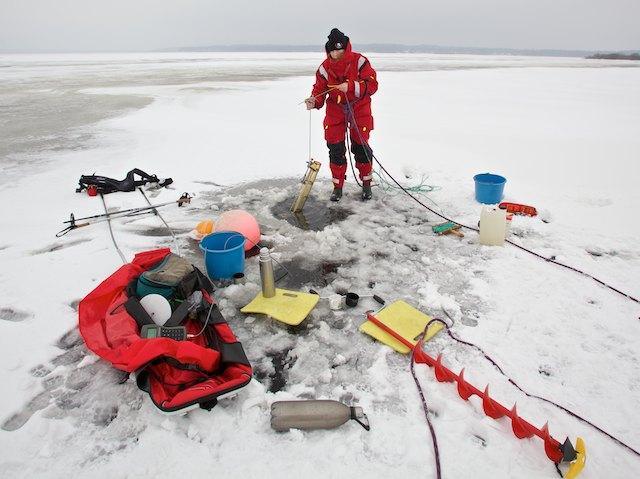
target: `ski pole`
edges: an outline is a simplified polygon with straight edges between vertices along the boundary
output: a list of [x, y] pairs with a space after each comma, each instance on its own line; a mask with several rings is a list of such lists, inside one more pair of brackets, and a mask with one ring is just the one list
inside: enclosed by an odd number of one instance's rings
[[[178, 203], [178, 206], [182, 206], [185, 203], [190, 203], [191, 197], [188, 193], [184, 193], [178, 200], [151, 206], [123, 210], [111, 213], [107, 213], [80, 218], [76, 218], [72, 212], [70, 216], [70, 220], [64, 221], [63, 224], [68, 224], [68, 226], [57, 233], [56, 232], [56, 237], [60, 237], [75, 229], [110, 220], [111, 219], [142, 215], [155, 213], [156, 208], [173, 204]], [[78, 223], [78, 221], [86, 221], [83, 223]]]
[[140, 192], [150, 207], [153, 207], [152, 211], [162, 222], [170, 233], [173, 239], [174, 245], [175, 245], [177, 254], [180, 256], [181, 254], [180, 248], [176, 237], [172, 229], [165, 220], [162, 216], [152, 204], [142, 188], [138, 187], [139, 192]]
[[[126, 259], [124, 255], [120, 249], [116, 241], [113, 231], [111, 223], [111, 217], [107, 215], [106, 220], [111, 238], [114, 246], [122, 261], [124, 265], [127, 263]], [[106, 214], [108, 214], [108, 211], [104, 196], [101, 192], [100, 197], [102, 201], [104, 209]]]
[[76, 229], [83, 227], [108, 221], [112, 219], [123, 218], [133, 216], [140, 216], [146, 214], [150, 214], [154, 211], [149, 208], [144, 211], [134, 211], [128, 214], [124, 215], [117, 216], [109, 215], [104, 215], [101, 217], [88, 220], [83, 223], [78, 223], [74, 219], [71, 213], [71, 220], [64, 222], [67, 223], [71, 223], [67, 227], [55, 234], [57, 238], [65, 235], [69, 232]]
[[176, 203], [180, 206], [184, 203], [189, 203], [192, 197], [187, 193], [185, 193], [177, 200], [172, 201], [155, 205], [127, 209], [125, 210], [121, 210], [110, 213], [105, 213], [84, 217], [79, 218], [75, 218], [73, 214], [71, 214], [70, 220], [64, 221], [63, 220], [63, 224], [73, 223], [77, 221], [89, 220], [98, 218], [102, 218], [112, 216], [124, 215], [128, 213], [136, 213], [142, 211], [169, 205]]

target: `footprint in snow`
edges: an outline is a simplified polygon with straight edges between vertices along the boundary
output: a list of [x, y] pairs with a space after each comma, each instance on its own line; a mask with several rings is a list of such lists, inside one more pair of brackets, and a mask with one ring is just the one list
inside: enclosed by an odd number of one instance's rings
[[123, 384], [123, 373], [113, 368], [103, 360], [80, 366], [88, 353], [78, 330], [74, 328], [62, 336], [56, 344], [63, 352], [46, 364], [39, 364], [30, 370], [32, 377], [41, 378], [42, 391], [30, 400], [17, 412], [4, 421], [0, 427], [6, 431], [15, 431], [25, 425], [33, 415], [42, 410], [45, 417], [55, 418], [74, 417], [98, 426], [106, 426], [120, 415], [119, 409], [122, 403], [130, 405], [132, 410], [137, 410], [142, 405], [141, 394], [133, 384]]
[[9, 307], [0, 308], [0, 319], [3, 320], [13, 322], [21, 322], [30, 317], [32, 315], [26, 312], [14, 309]]
[[40, 249], [34, 250], [30, 253], [33, 256], [57, 251], [91, 241], [91, 239], [80, 239], [64, 242], [57, 242]]
[[80, 299], [76, 299], [69, 303], [69, 307], [75, 311], [77, 312], [79, 307]]

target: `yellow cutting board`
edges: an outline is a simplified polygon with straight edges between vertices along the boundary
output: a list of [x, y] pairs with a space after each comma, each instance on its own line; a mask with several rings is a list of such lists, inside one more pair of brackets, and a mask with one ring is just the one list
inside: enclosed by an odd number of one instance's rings
[[[424, 330], [427, 324], [432, 318], [416, 309], [404, 301], [398, 300], [384, 308], [374, 315], [377, 319], [411, 343], [416, 344], [416, 339]], [[360, 331], [369, 335], [375, 339], [391, 347], [395, 350], [403, 354], [407, 354], [411, 351], [409, 348], [389, 334], [381, 329], [370, 321], [367, 321], [360, 326]], [[424, 340], [429, 340], [443, 328], [442, 323], [436, 322], [430, 325]]]
[[253, 313], [264, 314], [274, 319], [289, 325], [298, 325], [305, 319], [318, 302], [320, 298], [319, 295], [281, 289], [276, 289], [276, 293], [274, 297], [270, 298], [264, 298], [261, 292], [248, 304], [240, 310], [244, 313]]

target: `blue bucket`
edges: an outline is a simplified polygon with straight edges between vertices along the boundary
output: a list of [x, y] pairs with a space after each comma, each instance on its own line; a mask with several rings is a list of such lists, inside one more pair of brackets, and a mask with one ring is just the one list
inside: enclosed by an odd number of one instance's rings
[[504, 187], [507, 179], [502, 176], [488, 173], [474, 175], [475, 187], [475, 197], [478, 202], [485, 204], [496, 204], [501, 202], [503, 195]]
[[245, 239], [242, 234], [235, 232], [216, 232], [206, 236], [201, 240], [199, 245], [204, 254], [205, 263], [207, 274], [211, 280], [226, 279], [232, 278], [234, 274], [243, 272], [245, 258], [244, 249]]

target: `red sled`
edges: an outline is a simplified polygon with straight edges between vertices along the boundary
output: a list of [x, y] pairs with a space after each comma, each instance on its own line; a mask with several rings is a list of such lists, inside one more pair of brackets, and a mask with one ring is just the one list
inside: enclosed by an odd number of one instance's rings
[[[209, 410], [214, 407], [220, 397], [234, 392], [248, 384], [252, 376], [252, 369], [241, 344], [236, 338], [211, 296], [213, 287], [207, 277], [194, 267], [193, 290], [201, 289], [206, 306], [195, 315], [185, 317], [181, 324], [193, 338], [181, 341], [163, 337], [150, 339], [141, 339], [140, 330], [145, 321], [150, 321], [149, 317], [141, 318], [138, 312], [142, 309], [135, 293], [135, 285], [139, 276], [159, 263], [171, 252], [166, 248], [136, 254], [131, 263], [125, 264], [104, 281], [79, 303], [79, 330], [88, 348], [118, 369], [135, 374], [138, 387], [147, 392], [155, 405], [164, 412], [171, 412], [196, 406]], [[198, 336], [210, 311], [210, 316], [203, 333]]]
[[518, 215], [524, 215], [533, 217], [537, 216], [537, 211], [535, 207], [521, 204], [507, 202], [503, 202], [499, 204], [499, 208], [505, 210], [509, 213], [512, 213]]

